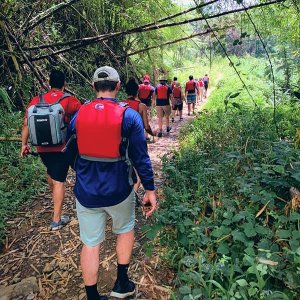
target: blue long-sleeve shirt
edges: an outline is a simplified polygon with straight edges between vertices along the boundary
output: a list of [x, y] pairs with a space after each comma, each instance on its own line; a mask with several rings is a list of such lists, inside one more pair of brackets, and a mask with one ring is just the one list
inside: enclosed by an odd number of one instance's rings
[[[106, 207], [115, 205], [123, 201], [128, 197], [132, 190], [132, 180], [128, 180], [132, 177], [132, 170], [125, 161], [111, 162], [107, 162], [89, 161], [78, 156], [75, 166], [76, 176], [76, 182], [74, 188], [74, 193], [78, 200], [83, 206], [91, 208], [100, 207]], [[137, 172], [146, 191], [147, 190], [155, 190], [153, 172], [150, 158], [148, 154], [147, 145], [144, 133], [143, 121], [138, 113], [131, 108], [127, 108], [124, 113], [122, 125], [122, 136], [127, 137], [129, 142], [128, 151], [129, 158]], [[76, 132], [76, 114], [71, 121], [69, 130], [70, 129], [72, 133]], [[111, 100], [102, 100], [105, 101], [113, 101]], [[102, 138], [96, 136], [94, 138]]]

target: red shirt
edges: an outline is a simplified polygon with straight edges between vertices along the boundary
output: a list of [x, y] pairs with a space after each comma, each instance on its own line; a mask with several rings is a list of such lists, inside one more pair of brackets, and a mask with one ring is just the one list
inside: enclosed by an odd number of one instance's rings
[[[71, 96], [64, 99], [60, 102], [65, 112], [65, 122], [68, 124], [72, 115], [77, 111], [78, 111], [81, 105], [81, 104], [78, 99], [73, 96]], [[44, 99], [46, 103], [51, 104], [55, 102], [61, 97], [63, 96], [64, 92], [59, 90], [55, 91], [51, 90], [45, 94], [43, 94]], [[59, 152], [64, 148], [64, 144], [59, 146], [47, 147], [42, 147], [38, 146], [36, 147], [38, 152]], [[27, 107], [25, 116], [27, 119], [27, 109], [31, 106], [36, 104], [39, 102], [39, 98], [40, 97], [36, 96], [31, 101]]]

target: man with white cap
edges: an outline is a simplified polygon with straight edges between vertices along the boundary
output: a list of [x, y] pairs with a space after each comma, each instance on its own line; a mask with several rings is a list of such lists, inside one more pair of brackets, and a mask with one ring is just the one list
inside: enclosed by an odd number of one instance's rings
[[107, 66], [96, 69], [93, 78], [93, 84], [97, 98], [82, 106], [78, 113], [71, 122], [71, 129], [77, 136], [79, 156], [75, 165], [76, 177], [74, 192], [77, 199], [76, 204], [80, 230], [80, 237], [84, 244], [81, 254], [81, 267], [88, 300], [101, 299], [108, 299], [107, 296], [100, 296], [97, 289], [100, 246], [105, 237], [106, 220], [109, 215], [112, 220], [112, 230], [117, 236], [116, 250], [117, 256], [117, 278], [110, 296], [122, 298], [135, 294], [135, 285], [128, 277], [127, 272], [132, 252], [134, 242], [135, 200], [133, 189], [133, 166], [137, 172], [145, 189], [143, 203], [151, 206], [145, 216], [148, 218], [156, 208], [156, 200], [152, 166], [147, 150], [147, 146], [144, 134], [143, 122], [138, 112], [117, 102], [116, 96], [120, 87], [120, 78], [116, 70]]

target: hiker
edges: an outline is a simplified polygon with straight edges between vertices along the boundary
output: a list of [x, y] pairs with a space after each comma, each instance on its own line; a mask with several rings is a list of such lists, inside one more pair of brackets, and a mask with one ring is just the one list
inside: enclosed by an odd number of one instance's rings
[[178, 110], [180, 119], [178, 120], [182, 121], [183, 119], [182, 115], [183, 105], [183, 101], [186, 101], [182, 92], [181, 86], [179, 82], [176, 82], [176, 83], [173, 89], [173, 94], [172, 113], [172, 122], [174, 122], [175, 114]]
[[[27, 107], [22, 130], [22, 139], [21, 158], [32, 152], [28, 142], [29, 135], [32, 144], [37, 145], [37, 151], [41, 159], [47, 170], [47, 180], [52, 193], [52, 198], [54, 206], [53, 220], [49, 227], [50, 230], [58, 230], [69, 222], [69, 216], [62, 214], [62, 208], [65, 192], [65, 187], [64, 183], [66, 179], [69, 167], [69, 162], [68, 152], [61, 152], [65, 145], [65, 141], [62, 137], [65, 136], [66, 129], [61, 130], [62, 124], [58, 125], [59, 130], [54, 136], [62, 136], [61, 142], [53, 140], [53, 132], [56, 130], [48, 124], [49, 116], [44, 116], [51, 110], [48, 108], [39, 108], [40, 105], [44, 106], [48, 104], [52, 104], [50, 107], [53, 113], [57, 112], [56, 108], [60, 109], [57, 114], [62, 116], [62, 121], [64, 129], [69, 122], [71, 117], [81, 106], [80, 102], [73, 96], [64, 93], [64, 88], [66, 84], [65, 74], [58, 70], [53, 70], [50, 75], [49, 84], [51, 88], [47, 93], [33, 98]], [[39, 114], [40, 110], [43, 113]]]
[[[139, 85], [138, 96], [142, 103], [146, 105], [147, 108], [148, 118], [151, 119], [151, 110], [154, 105], [154, 96], [155, 88], [151, 85], [150, 84], [150, 76], [148, 75], [144, 75], [143, 79], [143, 83]], [[147, 131], [146, 132], [145, 134], [147, 142], [148, 141], [150, 141]]]
[[[147, 108], [145, 104], [141, 103], [141, 102], [137, 97], [139, 86], [136, 82], [135, 79], [131, 78], [133, 79], [129, 79], [127, 83], [126, 82], [125, 90], [128, 96], [126, 100], [125, 100], [121, 102], [126, 102], [129, 106], [130, 107], [135, 110], [141, 115], [143, 122], [145, 130], [148, 133], [154, 137], [156, 135], [156, 131], [152, 131], [151, 127], [149, 123], [147, 112]], [[134, 186], [134, 191], [137, 192], [140, 186], [141, 182], [139, 177], [137, 175], [137, 181]]]
[[195, 114], [195, 110], [196, 96], [197, 92], [198, 94], [198, 89], [195, 81], [194, 80], [192, 75], [189, 76], [189, 81], [186, 82], [185, 89], [185, 96], [187, 100], [188, 110], [188, 116], [190, 116], [191, 112], [191, 107], [192, 105], [193, 114]]
[[127, 103], [131, 108], [137, 111], [141, 115], [143, 122], [145, 130], [148, 133], [152, 136], [156, 136], [156, 132], [152, 130], [150, 125], [149, 122], [147, 111], [147, 106], [143, 103], [140, 100], [137, 96], [139, 90], [139, 86], [136, 82], [135, 79], [131, 78], [131, 80], [130, 78], [126, 84], [125, 89], [125, 90], [128, 96], [126, 100], [122, 101]]
[[205, 75], [202, 80], [203, 80], [204, 86], [204, 95], [205, 99], [207, 97], [207, 93], [209, 82], [209, 78], [207, 74], [205, 74]]
[[156, 86], [155, 90], [156, 102], [156, 106], [158, 121], [158, 132], [157, 136], [162, 138], [162, 133], [163, 117], [165, 117], [166, 129], [167, 132], [170, 132], [171, 128], [169, 125], [169, 119], [171, 112], [170, 99], [172, 103], [173, 102], [173, 98], [172, 91], [171, 87], [167, 85], [167, 80], [166, 78], [163, 78], [159, 79], [159, 83], [160, 82], [158, 86]]
[[178, 77], [174, 77], [172, 83], [171, 84], [171, 88], [173, 91], [173, 87], [174, 88], [176, 84], [178, 79], [176, 78]]
[[156, 207], [156, 198], [152, 166], [147, 150], [147, 144], [145, 139], [143, 123], [139, 113], [116, 100], [116, 96], [120, 88], [120, 80], [118, 72], [113, 67], [106, 66], [96, 69], [93, 78], [93, 84], [97, 97], [92, 101], [82, 106], [71, 122], [70, 130], [77, 135], [77, 140], [79, 155], [75, 163], [76, 177], [74, 191], [76, 198], [76, 206], [80, 232], [80, 237], [83, 243], [81, 254], [81, 264], [83, 279], [88, 300], [106, 300], [108, 296], [100, 296], [97, 288], [99, 265], [100, 244], [105, 240], [106, 219], [110, 216], [112, 220], [112, 230], [117, 236], [116, 250], [117, 258], [117, 278], [111, 293], [111, 297], [123, 298], [135, 294], [135, 285], [128, 277], [127, 273], [134, 243], [135, 205], [135, 200], [133, 188], [132, 172], [133, 166], [140, 177], [145, 190], [143, 201], [144, 205], [150, 204], [150, 208], [146, 213], [146, 218], [150, 217]]
[[203, 101], [203, 97], [204, 85], [202, 78], [199, 78], [198, 83], [197, 81], [198, 93], [198, 98], [201, 103]]

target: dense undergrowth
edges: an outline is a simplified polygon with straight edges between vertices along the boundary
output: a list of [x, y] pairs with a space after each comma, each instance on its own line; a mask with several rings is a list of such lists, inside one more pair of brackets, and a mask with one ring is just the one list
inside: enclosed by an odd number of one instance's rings
[[[45, 188], [46, 184], [45, 170], [39, 159], [30, 156], [20, 160], [21, 143], [12, 141], [0, 141], [0, 248], [2, 244], [1, 241], [5, 235], [5, 229], [8, 219], [13, 217], [18, 210], [19, 212], [23, 204]], [[21, 125], [23, 120], [23, 114], [20, 112], [13, 112], [8, 101], [3, 101], [0, 107], [0, 137], [13, 137], [20, 136]], [[9, 97], [2, 91], [2, 101], [4, 97]]]
[[[261, 86], [263, 74], [257, 75], [260, 70], [255, 70], [259, 84], [253, 87], [253, 93], [260, 104], [256, 109], [243, 92], [232, 98], [227, 96], [237, 92], [240, 84], [234, 76], [226, 78], [226, 84], [221, 81], [213, 93], [206, 107], [194, 122], [185, 127], [181, 135], [179, 150], [164, 158], [163, 167], [167, 179], [164, 189], [165, 199], [160, 206], [160, 210], [156, 215], [158, 222], [147, 231], [148, 238], [161, 245], [164, 250], [163, 258], [174, 270], [176, 274], [175, 284], [179, 288], [175, 291], [172, 299], [300, 299], [300, 215], [296, 201], [292, 202], [289, 191], [291, 187], [299, 188], [300, 176], [300, 153], [295, 142], [296, 130], [300, 125], [300, 107], [298, 103], [286, 102], [282, 96], [277, 109], [276, 120], [279, 132], [278, 137], [274, 124], [272, 105], [268, 105], [270, 89], [267, 84]], [[247, 82], [251, 85], [250, 74]], [[229, 75], [224, 68], [224, 76]]]

